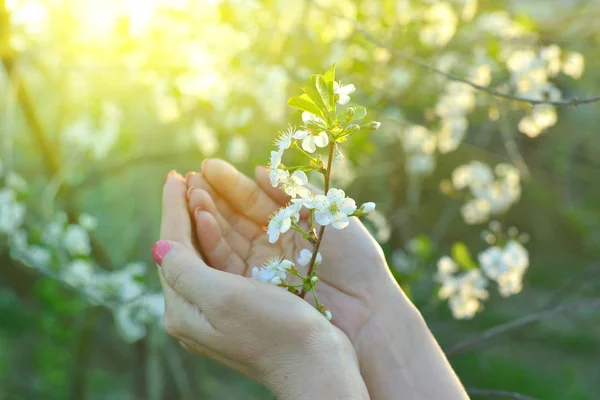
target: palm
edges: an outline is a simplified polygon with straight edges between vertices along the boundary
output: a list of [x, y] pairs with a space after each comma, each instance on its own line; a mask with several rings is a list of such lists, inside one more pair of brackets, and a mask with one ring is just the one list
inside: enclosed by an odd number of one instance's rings
[[[206, 210], [206, 214], [200, 213], [200, 217], [206, 220], [197, 221], [200, 248], [214, 267], [249, 276], [253, 267], [262, 265], [267, 258], [279, 255], [295, 261], [301, 249], [311, 247], [300, 235], [292, 231], [285, 234], [274, 244], [270, 244], [263, 228], [270, 214], [288, 201], [283, 195], [266, 185], [260, 185], [262, 176], [258, 176], [259, 185], [238, 174], [229, 164], [224, 164], [212, 170], [210, 163], [205, 166], [204, 175], [191, 178], [189, 184], [205, 190], [191, 192], [190, 210]], [[327, 227], [320, 249], [323, 259], [318, 274], [320, 281], [316, 288], [319, 299], [334, 315], [333, 322], [352, 339], [357, 335], [369, 316], [368, 299], [377, 280], [389, 278], [381, 250], [377, 244], [356, 217], [344, 231]], [[312, 296], [306, 295], [307, 300], [312, 302]], [[222, 238], [218, 241], [214, 238], [218, 236]]]

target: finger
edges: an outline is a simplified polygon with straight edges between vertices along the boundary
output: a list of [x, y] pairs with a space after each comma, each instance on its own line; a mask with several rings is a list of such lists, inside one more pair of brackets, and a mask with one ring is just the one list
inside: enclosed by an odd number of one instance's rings
[[[196, 229], [202, 251], [211, 266], [220, 270], [241, 275], [245, 274], [246, 270], [246, 264], [237, 252], [233, 250], [230, 244], [223, 235], [218, 223], [213, 214], [199, 209], [195, 214], [196, 222]], [[250, 250], [250, 244], [246, 241], [245, 246], [242, 250], [247, 254]]]
[[[209, 212], [215, 216], [223, 234], [230, 243], [233, 249], [243, 257], [246, 252], [245, 248], [249, 248], [250, 242], [264, 232], [256, 223], [233, 211], [225, 201], [216, 193], [211, 195], [210, 192], [202, 188], [190, 187], [188, 191], [188, 206], [190, 213], [194, 214], [198, 208]], [[219, 205], [215, 204], [217, 200], [221, 203]]]
[[160, 267], [161, 274], [170, 288], [180, 296], [206, 313], [209, 319], [225, 307], [246, 290], [248, 283], [247, 279], [236, 275], [227, 273], [208, 266], [189, 248], [173, 241], [159, 241], [153, 246], [153, 258]]
[[192, 228], [191, 221], [187, 209], [186, 193], [187, 188], [182, 177], [173, 170], [168, 175], [163, 190], [162, 211], [161, 232], [160, 239], [179, 242], [187, 246], [192, 247], [192, 238], [191, 234]]
[[280, 206], [258, 186], [256, 182], [244, 175], [230, 164], [222, 160], [216, 159], [211, 159], [204, 162], [202, 173], [208, 182], [231, 206], [235, 210], [261, 225], [266, 225], [270, 217]]
[[159, 271], [159, 277], [163, 291], [165, 302], [164, 327], [169, 335], [180, 340], [196, 337], [202, 338], [203, 344], [206, 345], [212, 344], [212, 339], [217, 331], [214, 327], [207, 319], [205, 314], [195, 305], [187, 301], [176, 293], [169, 285], [166, 281], [165, 277]]

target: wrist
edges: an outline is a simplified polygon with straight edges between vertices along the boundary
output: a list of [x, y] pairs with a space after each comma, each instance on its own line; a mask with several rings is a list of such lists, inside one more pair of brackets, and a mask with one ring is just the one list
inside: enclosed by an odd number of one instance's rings
[[343, 333], [330, 325], [327, 329], [313, 336], [312, 340], [284, 367], [280, 367], [269, 376], [266, 385], [275, 393], [278, 400], [288, 400], [324, 398], [333, 400], [340, 399], [354, 399], [358, 400], [369, 399], [367, 390], [359, 370], [358, 359], [351, 343]]

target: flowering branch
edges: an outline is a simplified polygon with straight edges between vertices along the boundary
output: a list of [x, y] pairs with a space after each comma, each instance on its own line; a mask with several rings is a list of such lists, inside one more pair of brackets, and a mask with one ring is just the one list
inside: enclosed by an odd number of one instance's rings
[[464, 352], [481, 343], [482, 342], [490, 339], [505, 333], [534, 323], [539, 321], [582, 308], [596, 308], [600, 307], [600, 298], [594, 298], [590, 300], [558, 307], [550, 310], [540, 312], [516, 319], [507, 323], [496, 326], [472, 337], [456, 345], [446, 352], [446, 357], [451, 357]]
[[517, 393], [505, 391], [495, 390], [468, 389], [465, 389], [469, 395], [476, 396], [498, 397], [517, 400], [538, 400], [534, 398]]
[[593, 103], [600, 101], [600, 96], [581, 99], [574, 97], [563, 100], [555, 100], [547, 99], [541, 100], [523, 97], [502, 92], [491, 87], [478, 84], [469, 80], [444, 71], [430, 64], [425, 61], [398, 50], [380, 40], [363, 27], [359, 22], [352, 18], [346, 16], [324, 6], [313, 0], [309, 0], [315, 7], [336, 17], [350, 22], [354, 25], [355, 29], [363, 35], [367, 39], [378, 46], [387, 49], [395, 56], [409, 62], [442, 76], [450, 80], [463, 83], [476, 89], [494, 96], [516, 101], [525, 102], [534, 105], [538, 105], [543, 104], [559, 106], [576, 106]]
[[[297, 264], [307, 268], [307, 275], [301, 275], [294, 262], [278, 257], [269, 259], [260, 267], [252, 267], [252, 278], [278, 285], [303, 298], [309, 291], [313, 294], [316, 308], [330, 320], [333, 316], [318, 299], [315, 287], [318, 282], [317, 269], [323, 259], [319, 252], [326, 227], [330, 225], [336, 229], [343, 229], [349, 225], [351, 216], [365, 216], [375, 209], [375, 203], [365, 203], [358, 209], [354, 200], [346, 196], [343, 190], [331, 187], [331, 176], [334, 159], [339, 160], [342, 156], [338, 148], [340, 144], [346, 142], [351, 134], [364, 130], [377, 130], [381, 124], [375, 120], [361, 125], [351, 122], [362, 120], [366, 115], [366, 109], [361, 106], [348, 107], [343, 112], [337, 113], [336, 104], [345, 105], [350, 101], [350, 96], [355, 90], [354, 85], [343, 85], [335, 79], [335, 65], [323, 75], [311, 75], [303, 86], [304, 94], [289, 99], [288, 104], [303, 111], [302, 117], [303, 125], [298, 131], [290, 125], [287, 130], [280, 133], [275, 142], [276, 150], [271, 152], [269, 167], [269, 178], [273, 187], [280, 187], [291, 199], [290, 203], [276, 212], [270, 219], [267, 230], [270, 243], [276, 243], [281, 235], [291, 230], [297, 232], [312, 245], [312, 251], [308, 249], [300, 249]], [[306, 186], [308, 182], [307, 171], [317, 171], [324, 175], [325, 189], [324, 194], [315, 194]], [[285, 166], [282, 161], [285, 150], [292, 148], [298, 150], [308, 161], [308, 165]], [[300, 210], [305, 207], [309, 212], [309, 226], [308, 231], [300, 226]], [[318, 149], [328, 147], [328, 157], [326, 167], [321, 158], [321, 154], [313, 155]], [[300, 279], [302, 283], [298, 285], [287, 280], [288, 273]], [[315, 222], [321, 226], [316, 233]]]
[[[318, 253], [324, 234], [326, 226], [321, 226], [316, 243], [314, 243], [313, 248], [312, 255], [311, 259], [309, 263], [308, 276], [311, 277], [316, 273], [316, 266], [317, 268], [316, 260]], [[335, 143], [330, 143], [329, 148], [329, 153], [328, 164], [327, 168], [324, 173], [325, 183], [325, 194], [329, 191], [330, 182], [332, 165], [333, 155], [335, 147]], [[306, 285], [305, 287], [304, 285], [299, 296], [303, 298], [307, 291]], [[311, 284], [310, 289], [314, 292], [314, 285]], [[314, 229], [312, 225], [310, 229]], [[317, 307], [319, 306], [317, 302]], [[316, 294], [315, 297], [316, 300]]]

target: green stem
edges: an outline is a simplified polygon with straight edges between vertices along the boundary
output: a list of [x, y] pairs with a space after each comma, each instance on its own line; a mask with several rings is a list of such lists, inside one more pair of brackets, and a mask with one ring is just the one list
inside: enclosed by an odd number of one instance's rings
[[314, 158], [307, 152], [299, 146], [297, 141], [294, 141], [294, 147], [304, 155], [308, 157], [312, 162], [316, 163], [318, 161]]
[[[307, 275], [310, 279], [312, 277], [316, 269], [316, 259], [323, 237], [326, 226], [321, 226], [316, 243], [313, 246], [312, 256], [308, 266], [310, 266]], [[329, 191], [330, 185], [331, 172], [333, 159], [333, 155], [335, 148], [335, 142], [331, 141], [329, 145], [329, 155], [327, 168], [324, 174], [325, 180], [325, 187], [324, 191], [325, 195]], [[299, 296], [303, 298], [307, 291], [304, 288]]]

